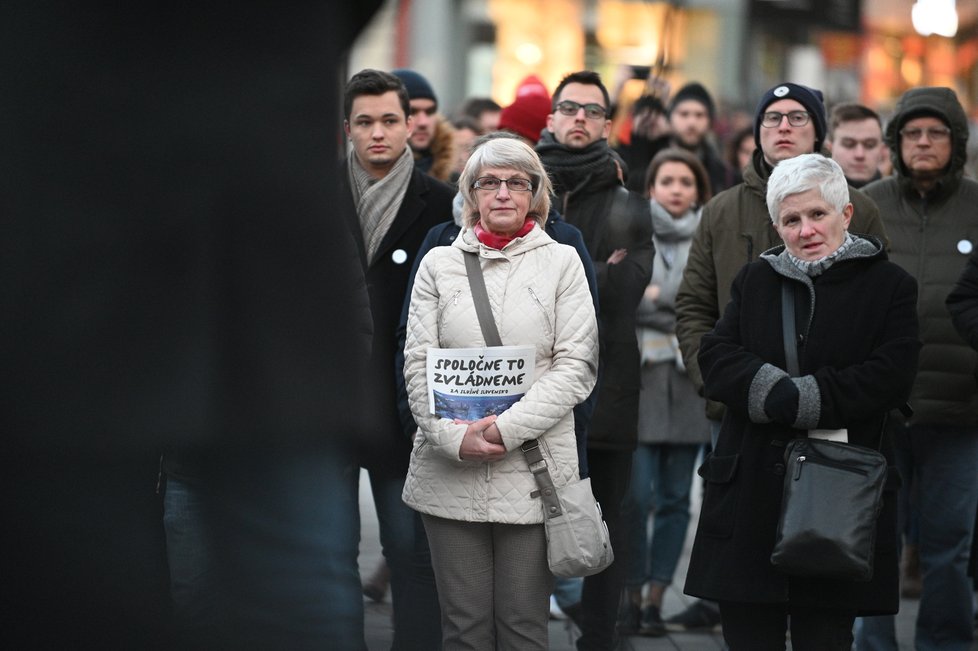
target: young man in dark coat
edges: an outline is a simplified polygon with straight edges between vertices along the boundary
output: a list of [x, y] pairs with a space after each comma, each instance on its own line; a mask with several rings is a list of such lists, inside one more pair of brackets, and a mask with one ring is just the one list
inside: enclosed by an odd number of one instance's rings
[[[588, 432], [588, 466], [595, 495], [602, 506], [615, 549], [625, 549], [619, 520], [621, 504], [629, 483], [631, 455], [636, 446], [640, 373], [640, 362], [635, 323], [635, 311], [651, 275], [653, 254], [651, 215], [648, 200], [622, 187], [622, 165], [605, 140], [612, 124], [607, 116], [610, 98], [597, 72], [583, 71], [566, 76], [559, 84], [553, 96], [553, 111], [536, 149], [555, 185], [556, 206], [566, 221], [580, 229], [597, 271], [599, 303], [600, 355], [598, 398]], [[582, 635], [578, 642], [578, 649], [611, 649], [615, 642], [615, 623], [624, 581], [624, 563], [617, 560], [605, 571], [585, 579], [582, 600]]]
[[[978, 500], [978, 398], [974, 376], [978, 355], [954, 329], [944, 301], [958, 279], [965, 262], [978, 243], [978, 183], [963, 177], [969, 131], [967, 117], [953, 90], [939, 86], [909, 89], [899, 100], [885, 134], [896, 174], [866, 186], [864, 190], [879, 206], [891, 239], [890, 257], [915, 277], [921, 288], [918, 310], [922, 326], [921, 368], [909, 399], [915, 414], [909, 419], [891, 418], [898, 466], [908, 483], [915, 485], [909, 493], [920, 519], [918, 551], [924, 576], [916, 629], [917, 649], [970, 649], [974, 636], [972, 593], [965, 570]], [[894, 649], [893, 621], [867, 620], [860, 635], [877, 646], [862, 645], [866, 648]]]
[[423, 564], [414, 564], [417, 538], [424, 535], [419, 516], [400, 500], [413, 441], [402, 433], [397, 407], [397, 382], [395, 376], [396, 332], [411, 269], [420, 246], [430, 228], [451, 217], [452, 188], [417, 170], [408, 142], [412, 126], [407, 92], [399, 78], [383, 71], [363, 70], [352, 77], [346, 88], [344, 129], [352, 144], [342, 175], [359, 221], [354, 228], [361, 250], [373, 317], [374, 331], [369, 380], [380, 425], [376, 430], [359, 432], [361, 466], [368, 470], [378, 516], [383, 553], [390, 569], [396, 648], [437, 648], [440, 615], [432, 575], [422, 574]]

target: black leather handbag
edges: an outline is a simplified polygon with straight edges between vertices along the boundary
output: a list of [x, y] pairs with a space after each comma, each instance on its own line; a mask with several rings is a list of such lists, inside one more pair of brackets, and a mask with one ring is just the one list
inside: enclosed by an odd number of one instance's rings
[[[781, 511], [771, 563], [778, 569], [791, 575], [859, 581], [872, 579], [876, 529], [887, 472], [887, 461], [880, 451], [852, 444], [813, 438], [797, 438], [788, 443], [785, 454], [786, 462]], [[789, 374], [796, 378], [799, 372], [795, 332], [794, 299], [787, 280], [782, 280], [782, 314], [786, 357]]]

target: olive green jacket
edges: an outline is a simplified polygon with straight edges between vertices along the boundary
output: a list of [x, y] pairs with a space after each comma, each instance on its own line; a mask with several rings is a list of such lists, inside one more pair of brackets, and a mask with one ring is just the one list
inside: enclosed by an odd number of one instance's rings
[[[902, 96], [886, 129], [886, 138], [893, 154], [895, 175], [867, 185], [864, 190], [879, 206], [891, 237], [890, 259], [916, 278], [919, 287], [918, 314], [922, 343], [918, 372], [909, 401], [914, 413], [910, 423], [972, 427], [978, 425], [978, 395], [975, 378], [978, 355], [954, 329], [945, 300], [964, 270], [970, 253], [978, 244], [978, 183], [962, 177], [967, 155], [968, 125], [965, 113], [951, 88], [923, 87], [909, 90]], [[910, 119], [921, 114], [940, 116], [951, 128], [952, 146], [951, 159], [943, 175], [926, 195], [922, 195], [914, 186], [908, 169], [901, 158], [900, 128]]]
[[[687, 264], [676, 300], [677, 318], [677, 335], [684, 361], [690, 376], [702, 395], [703, 383], [696, 357], [702, 336], [714, 328], [730, 298], [731, 285], [738, 271], [746, 264], [755, 260], [765, 251], [783, 243], [774, 228], [766, 204], [767, 182], [770, 170], [757, 149], [751, 163], [744, 170], [744, 182], [718, 194], [704, 207], [701, 222], [694, 236]], [[850, 187], [850, 199], [855, 209], [850, 226], [850, 232], [876, 236], [888, 247], [888, 241], [876, 205], [861, 192]], [[707, 402], [707, 416], [714, 420], [722, 420], [724, 406], [720, 403]]]

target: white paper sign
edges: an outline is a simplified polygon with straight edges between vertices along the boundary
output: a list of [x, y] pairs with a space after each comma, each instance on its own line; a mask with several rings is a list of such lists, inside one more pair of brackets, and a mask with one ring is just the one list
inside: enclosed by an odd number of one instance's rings
[[535, 362], [535, 348], [531, 346], [501, 346], [478, 348], [429, 348], [427, 354], [427, 381], [430, 413], [443, 418], [467, 420], [476, 420], [492, 414], [500, 414], [521, 398], [533, 383]]
[[848, 443], [848, 430], [845, 428], [832, 430], [822, 429], [809, 430], [808, 435], [811, 438], [816, 438], [845, 443]]

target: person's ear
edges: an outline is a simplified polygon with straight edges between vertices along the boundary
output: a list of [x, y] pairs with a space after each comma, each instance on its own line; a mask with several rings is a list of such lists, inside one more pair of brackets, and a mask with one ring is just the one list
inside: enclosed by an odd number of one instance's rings
[[344, 132], [348, 139], [351, 139], [351, 133], [349, 120], [344, 120], [343, 124], [344, 130]]
[[610, 134], [612, 125], [612, 121], [610, 119], [606, 119], [604, 127], [602, 131], [602, 138], [607, 139]]
[[848, 230], [851, 220], [851, 218], [854, 212], [854, 208], [852, 203], [847, 203], [842, 212], [843, 216], [844, 229]]

